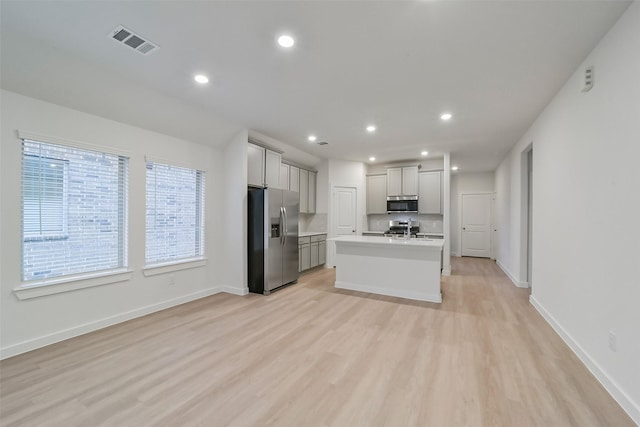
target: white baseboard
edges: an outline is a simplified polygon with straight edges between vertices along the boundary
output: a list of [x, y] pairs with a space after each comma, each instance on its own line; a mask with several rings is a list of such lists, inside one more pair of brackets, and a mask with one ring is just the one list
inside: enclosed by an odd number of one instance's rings
[[155, 312], [188, 302], [219, 293], [223, 291], [229, 292], [220, 287], [215, 287], [196, 292], [173, 299], [142, 307], [102, 319], [83, 324], [78, 326], [19, 343], [0, 349], [0, 360], [40, 348], [52, 344], [123, 322]]
[[336, 288], [377, 294], [410, 299], [430, 302], [441, 303], [442, 301], [442, 294], [432, 294], [420, 292], [416, 292], [387, 288], [382, 288], [351, 283], [338, 281], [335, 281], [335, 286]]
[[533, 306], [576, 355], [601, 384], [631, 418], [636, 424], [640, 425], [640, 405], [632, 400], [607, 374], [588, 354], [540, 303], [531, 295], [529, 299]]
[[228, 286], [226, 285], [219, 288], [221, 292], [229, 293], [234, 295], [243, 296], [248, 295], [249, 291], [248, 287], [242, 287]]
[[451, 256], [456, 257], [460, 257], [460, 254], [457, 252], [451, 252]]
[[504, 272], [513, 283], [516, 287], [523, 288], [529, 288], [529, 283], [525, 282], [518, 281], [515, 277], [500, 261], [496, 259], [496, 263], [500, 269]]

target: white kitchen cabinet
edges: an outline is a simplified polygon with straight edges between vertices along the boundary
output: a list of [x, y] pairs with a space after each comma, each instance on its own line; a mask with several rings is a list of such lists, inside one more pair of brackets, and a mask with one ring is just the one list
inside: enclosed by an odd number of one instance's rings
[[290, 186], [289, 179], [290, 166], [286, 164], [282, 163], [280, 167], [280, 186], [282, 189], [289, 190]]
[[393, 196], [402, 195], [402, 168], [387, 168], [387, 196]]
[[382, 174], [380, 175], [371, 175], [367, 176], [367, 185], [366, 189], [367, 193], [367, 199], [366, 214], [386, 214], [387, 212], [386, 200], [387, 194], [387, 175]]
[[280, 178], [281, 154], [267, 149], [265, 157], [265, 185], [270, 188], [280, 188]]
[[308, 199], [308, 213], [316, 213], [316, 189], [317, 173], [309, 171]]
[[300, 170], [299, 168], [294, 166], [290, 166], [289, 171], [289, 190], [299, 192], [299, 188], [300, 182], [299, 183], [300, 175]]
[[387, 196], [413, 195], [418, 195], [418, 166], [408, 166], [406, 167], [387, 168]]
[[442, 171], [433, 171], [431, 172], [421, 172], [419, 175], [419, 194], [418, 205], [419, 213], [424, 214], [442, 214]]
[[411, 166], [407, 167], [402, 167], [402, 187], [403, 195], [418, 195], [418, 174], [419, 170], [417, 166]]
[[300, 168], [299, 189], [300, 202], [299, 209], [299, 213], [308, 213], [309, 209], [308, 203], [309, 199], [309, 171]]
[[263, 187], [265, 182], [264, 180], [265, 174], [265, 159], [266, 149], [262, 147], [249, 143], [248, 146], [247, 158], [248, 164], [248, 185], [253, 186]]

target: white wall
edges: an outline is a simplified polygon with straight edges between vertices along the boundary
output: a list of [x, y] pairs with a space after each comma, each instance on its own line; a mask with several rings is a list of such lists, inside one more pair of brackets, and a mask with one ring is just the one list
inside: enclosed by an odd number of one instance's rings
[[[640, 215], [640, 82], [640, 3], [635, 1], [564, 86], [502, 163], [496, 172], [496, 188], [499, 200], [500, 240], [498, 260], [517, 280], [524, 281], [520, 247], [523, 233], [521, 226], [521, 153], [533, 141], [533, 258], [531, 302], [559, 333], [636, 422], [640, 423], [640, 231], [636, 224]], [[589, 92], [581, 93], [583, 71], [586, 66], [595, 66], [594, 88]], [[617, 335], [617, 352], [608, 348], [608, 337], [610, 330]]]
[[461, 194], [466, 193], [481, 192], [493, 192], [494, 188], [495, 180], [493, 171], [485, 173], [455, 173], [451, 175], [451, 253], [455, 256], [460, 256], [461, 252], [460, 248], [461, 242], [461, 227], [460, 222], [461, 214], [460, 210]]
[[223, 263], [220, 270], [222, 279], [223, 289], [228, 292], [240, 295], [248, 294], [247, 261], [247, 195], [248, 171], [247, 161], [248, 135], [247, 131], [241, 131], [233, 138], [225, 148], [223, 154], [224, 161], [223, 178], [219, 184], [225, 191], [222, 203], [216, 203], [217, 209], [221, 210], [223, 217], [222, 222], [216, 225], [219, 241], [223, 246]]
[[[214, 232], [222, 218], [216, 205], [223, 195], [223, 188], [217, 184], [222, 181], [222, 156], [219, 150], [123, 124], [3, 90], [1, 94], [1, 204], [3, 209], [1, 218], [0, 301], [1, 314], [0, 345], [1, 356], [6, 357], [193, 299], [220, 291], [218, 281], [220, 265], [214, 261], [222, 256], [223, 252]], [[21, 202], [20, 193], [21, 171], [21, 143], [16, 134], [17, 129], [85, 143], [130, 153], [129, 170], [129, 267], [133, 272], [131, 280], [19, 301], [12, 290], [21, 284]], [[170, 285], [167, 274], [145, 277], [141, 270], [144, 264], [145, 172], [145, 155], [199, 168], [206, 170], [206, 255], [209, 259], [207, 266], [174, 272], [175, 285]]]

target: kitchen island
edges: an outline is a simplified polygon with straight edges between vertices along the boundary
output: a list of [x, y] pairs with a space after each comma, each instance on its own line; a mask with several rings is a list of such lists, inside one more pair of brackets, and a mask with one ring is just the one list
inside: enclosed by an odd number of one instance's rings
[[336, 247], [336, 276], [335, 287], [339, 288], [438, 303], [442, 302], [440, 282], [441, 270], [441, 255], [444, 239], [412, 239], [371, 236], [342, 236], [332, 239]]

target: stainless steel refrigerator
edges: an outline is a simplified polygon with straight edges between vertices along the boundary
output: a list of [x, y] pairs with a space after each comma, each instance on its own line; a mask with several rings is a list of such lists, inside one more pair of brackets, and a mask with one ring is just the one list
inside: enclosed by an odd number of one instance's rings
[[248, 187], [248, 284], [250, 292], [262, 293], [267, 295], [272, 291], [280, 287], [297, 281], [299, 264], [298, 259], [298, 233], [299, 193], [291, 191], [271, 188], [260, 188]]

